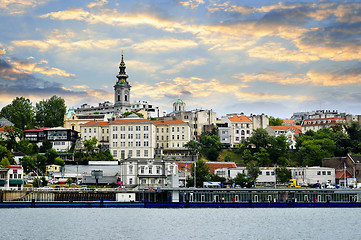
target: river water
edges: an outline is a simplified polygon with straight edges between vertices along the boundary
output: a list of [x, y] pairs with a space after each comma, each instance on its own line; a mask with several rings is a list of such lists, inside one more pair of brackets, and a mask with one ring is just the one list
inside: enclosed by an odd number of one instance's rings
[[119, 208], [111, 209], [85, 208], [63, 208], [39, 209], [28, 208], [24, 209], [0, 209], [0, 239], [141, 239], [263, 239], [361, 239], [361, 209], [315, 208], [289, 208], [285, 209], [277, 208], [255, 209], [250, 208], [244, 209], [157, 209], [129, 208], [125, 209]]

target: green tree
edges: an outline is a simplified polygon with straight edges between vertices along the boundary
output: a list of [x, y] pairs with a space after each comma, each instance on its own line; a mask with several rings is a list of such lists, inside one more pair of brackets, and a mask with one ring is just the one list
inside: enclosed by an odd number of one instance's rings
[[83, 142], [84, 147], [87, 149], [87, 153], [93, 153], [94, 150], [98, 140], [94, 137], [93, 138], [88, 140], [89, 139], [84, 139]]
[[0, 167], [4, 168], [8, 168], [6, 167], [10, 166], [10, 163], [8, 159], [6, 158], [8, 157], [4, 157], [4, 159], [3, 157], [0, 163]]
[[7, 158], [11, 165], [14, 165], [15, 163], [14, 157], [12, 153], [4, 146], [1, 146], [0, 144], [0, 159]]
[[40, 179], [37, 177], [33, 179], [33, 187], [40, 187]]
[[37, 153], [38, 149], [36, 144], [29, 143], [29, 141], [23, 139], [17, 142], [17, 151], [18, 151], [22, 152], [27, 155], [32, 155], [36, 153]]
[[30, 156], [24, 156], [20, 161], [20, 162], [23, 167], [25, 173], [28, 173], [34, 170], [35, 169], [35, 165], [34, 158]]
[[290, 170], [285, 167], [279, 167], [281, 168], [276, 168], [277, 180], [282, 183], [287, 183], [292, 177], [292, 175], [291, 170]]
[[209, 177], [209, 181], [214, 182], [221, 182], [222, 186], [223, 185], [226, 183], [227, 179], [224, 177], [222, 177], [218, 175], [213, 173], [214, 174], [210, 174]]
[[56, 150], [52, 149], [48, 150], [45, 154], [46, 159], [46, 163], [47, 165], [54, 164], [56, 157], [57, 159], [57, 154]]
[[193, 156], [197, 156], [200, 152], [202, 149], [202, 144], [196, 141], [192, 140], [191, 140], [185, 144], [185, 149], [186, 147], [189, 151], [192, 157], [192, 162], [193, 160]]
[[248, 174], [247, 175], [250, 180], [253, 184], [255, 183], [260, 173], [260, 171], [258, 163], [254, 161], [252, 161], [247, 164], [246, 168], [248, 172]]
[[282, 120], [278, 118], [273, 118], [275, 117], [271, 116], [269, 118], [269, 126], [281, 126], [283, 125], [283, 121]]
[[221, 150], [222, 146], [218, 136], [216, 135], [208, 135], [205, 133], [201, 135], [200, 143], [202, 144], [202, 155], [211, 161], [215, 161], [217, 160]]
[[66, 108], [65, 101], [64, 99], [55, 95], [49, 99], [40, 101], [41, 102], [36, 103], [35, 114], [35, 120], [37, 125], [44, 127], [54, 127], [63, 126], [64, 124], [64, 116], [66, 112]]
[[32, 104], [29, 99], [25, 99], [24, 97], [16, 97], [12, 102], [12, 103], [2, 108], [0, 112], [0, 116], [5, 118], [12, 122], [16, 128], [18, 128], [22, 130], [33, 128], [34, 124], [34, 112]]
[[235, 184], [241, 186], [239, 187], [246, 188], [244, 187], [248, 188], [252, 187], [253, 183], [252, 179], [251, 181], [250, 179], [246, 174], [242, 173], [237, 173], [236, 177], [233, 180]]
[[192, 164], [191, 169], [191, 173], [192, 177], [189, 179], [188, 180], [187, 185], [189, 186], [193, 186], [194, 184], [194, 169], [196, 173], [195, 180], [196, 178], [196, 186], [199, 187], [203, 186], [203, 182], [208, 181], [209, 179], [210, 171], [209, 167], [204, 161], [200, 160], [199, 160], [194, 163], [196, 164]]
[[73, 182], [73, 179], [72, 178], [68, 178], [66, 182], [68, 184], [69, 188], [70, 186]]
[[39, 154], [38, 153], [35, 157], [35, 166], [43, 175], [46, 171], [46, 164], [47, 160], [46, 156]]
[[58, 157], [56, 157], [54, 161], [54, 163], [55, 165], [64, 166], [65, 164], [64, 160], [62, 158]]
[[45, 177], [46, 176], [42, 176], [41, 179], [41, 186], [43, 187], [47, 186], [48, 182]]
[[39, 152], [44, 153], [45, 153], [49, 150], [52, 149], [52, 143], [48, 140], [44, 139], [46, 140], [43, 140], [42, 144], [39, 150]]

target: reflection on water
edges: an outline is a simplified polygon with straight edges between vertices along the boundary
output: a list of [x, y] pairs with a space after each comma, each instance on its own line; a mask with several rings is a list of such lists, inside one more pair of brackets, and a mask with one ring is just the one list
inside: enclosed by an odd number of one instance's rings
[[71, 208], [55, 209], [32, 209], [0, 209], [1, 233], [0, 239], [359, 239], [361, 233], [359, 229], [361, 209], [329, 209], [325, 208], [305, 209], [185, 209], [98, 209], [94, 208], [88, 209]]

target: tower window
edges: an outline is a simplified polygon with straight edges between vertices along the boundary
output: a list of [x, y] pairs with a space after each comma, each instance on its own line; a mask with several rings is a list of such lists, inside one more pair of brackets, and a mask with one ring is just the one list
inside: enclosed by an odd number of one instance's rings
[[120, 95], [118, 95], [118, 101], [120, 101]]
[[128, 101], [128, 97], [129, 96], [125, 95], [125, 101]]

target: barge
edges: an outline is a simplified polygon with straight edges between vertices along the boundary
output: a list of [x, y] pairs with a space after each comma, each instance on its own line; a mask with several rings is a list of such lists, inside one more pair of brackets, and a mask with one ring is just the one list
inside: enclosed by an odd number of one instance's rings
[[260, 188], [250, 188], [246, 189], [230, 188], [216, 188], [212, 189], [206, 188], [142, 188], [144, 189], [130, 190], [120, 189], [94, 190], [51, 190], [41, 191], [37, 190], [17, 191], [0, 191], [0, 208], [16, 208], [67, 207], [80, 207], [84, 208], [101, 207], [108, 208], [115, 207], [122, 208], [126, 207], [149, 208], [263, 208], [272, 207], [276, 208], [328, 207], [361, 207], [361, 189], [298, 189], [286, 188], [282, 189]]

